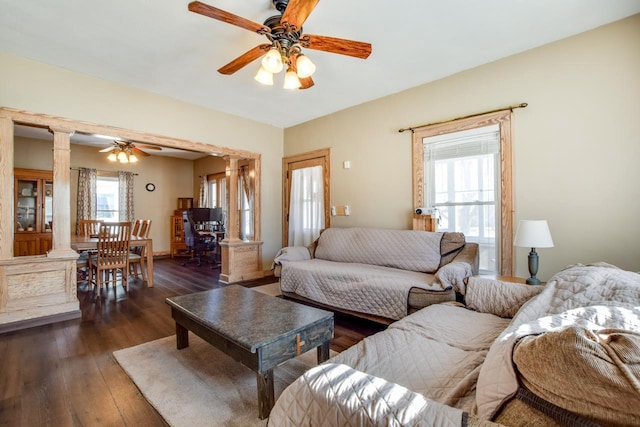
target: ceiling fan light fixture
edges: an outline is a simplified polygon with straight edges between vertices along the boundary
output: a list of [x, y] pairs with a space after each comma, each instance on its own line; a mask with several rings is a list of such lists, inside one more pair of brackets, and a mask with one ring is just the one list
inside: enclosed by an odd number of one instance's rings
[[136, 157], [133, 153], [129, 155], [128, 159], [130, 163], [134, 163], [138, 162], [138, 160], [137, 155]]
[[123, 151], [121, 151], [117, 154], [117, 158], [120, 163], [128, 163], [129, 161], [127, 154]]
[[316, 67], [310, 59], [301, 53], [296, 60], [297, 73], [298, 77], [302, 78], [306, 78], [311, 76], [316, 71]]
[[117, 155], [112, 151], [107, 157], [108, 160], [112, 162], [118, 161], [117, 160]]
[[272, 86], [274, 82], [273, 81], [273, 74], [270, 72], [266, 70], [264, 66], [261, 66], [256, 75], [254, 78], [257, 81], [262, 84]]
[[272, 47], [267, 53], [264, 57], [262, 61], [262, 66], [269, 72], [273, 74], [278, 73], [283, 70], [283, 65], [282, 56], [280, 52], [276, 47]]
[[285, 75], [284, 84], [284, 88], [292, 90], [297, 89], [301, 87], [301, 83], [296, 72], [292, 69], [294, 68], [289, 67]]

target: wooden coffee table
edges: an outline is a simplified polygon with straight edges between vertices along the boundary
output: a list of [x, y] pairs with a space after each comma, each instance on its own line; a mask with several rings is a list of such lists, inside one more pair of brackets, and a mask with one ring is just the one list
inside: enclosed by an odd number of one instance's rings
[[189, 346], [188, 331], [191, 331], [237, 361], [256, 372], [257, 382], [259, 418], [263, 419], [268, 416], [275, 402], [274, 395], [273, 369], [278, 365], [307, 351], [317, 347], [317, 359], [319, 364], [329, 359], [329, 342], [333, 335], [334, 328], [333, 313], [271, 296], [237, 285], [231, 285], [223, 288], [170, 298], [165, 301], [171, 308], [171, 314], [176, 323], [177, 348], [181, 349]]

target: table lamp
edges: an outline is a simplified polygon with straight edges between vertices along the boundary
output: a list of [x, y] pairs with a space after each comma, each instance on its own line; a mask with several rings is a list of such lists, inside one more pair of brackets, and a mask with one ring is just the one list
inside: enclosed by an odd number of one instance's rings
[[531, 250], [528, 256], [528, 266], [531, 277], [525, 280], [527, 284], [538, 285], [542, 282], [536, 276], [538, 269], [538, 255], [535, 248], [548, 248], [554, 246], [548, 225], [546, 220], [520, 220], [513, 245], [520, 247], [530, 247]]

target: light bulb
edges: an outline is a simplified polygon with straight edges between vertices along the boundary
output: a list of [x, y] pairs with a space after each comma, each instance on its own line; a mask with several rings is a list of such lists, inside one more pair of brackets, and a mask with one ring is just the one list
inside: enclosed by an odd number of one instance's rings
[[129, 157], [129, 161], [130, 163], [134, 163], [138, 162], [138, 158], [134, 155], [136, 154], [130, 154]]
[[271, 86], [272, 84], [273, 86], [273, 74], [268, 71], [263, 67], [265, 66], [261, 66], [256, 75], [254, 78], [257, 81], [262, 84]]
[[120, 151], [117, 156], [118, 161], [121, 163], [128, 163], [128, 160], [127, 155], [124, 151]]
[[298, 89], [301, 85], [301, 84], [295, 71], [290, 67], [289, 67], [285, 75], [284, 86], [285, 89]]
[[118, 159], [117, 158], [116, 154], [112, 151], [108, 156], [107, 159], [110, 161], [114, 162]]
[[304, 55], [300, 54], [297, 58], [296, 63], [297, 71], [297, 75], [301, 78], [306, 78], [311, 76], [315, 71], [316, 67], [309, 58]]
[[262, 66], [268, 71], [272, 73], [276, 73], [280, 72], [283, 68], [282, 56], [278, 49], [274, 47], [269, 50], [262, 60]]

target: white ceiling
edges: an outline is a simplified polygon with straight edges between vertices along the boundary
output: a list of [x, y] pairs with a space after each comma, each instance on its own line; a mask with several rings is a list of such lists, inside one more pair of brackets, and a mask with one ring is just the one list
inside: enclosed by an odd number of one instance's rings
[[[366, 60], [311, 50], [304, 52], [318, 66], [314, 76], [315, 86], [307, 90], [289, 91], [282, 88], [283, 73], [277, 76], [275, 86], [262, 86], [253, 79], [259, 65], [257, 60], [231, 76], [221, 75], [215, 70], [265, 40], [264, 36], [187, 11], [188, 0], [58, 0], [0, 0], [0, 51], [36, 60], [283, 128], [289, 127], [336, 111], [429, 82], [433, 80], [609, 23], [640, 12], [639, 0], [321, 0], [304, 25], [304, 32], [368, 42], [373, 46], [371, 56]], [[207, 3], [259, 23], [276, 12], [269, 0], [202, 0]]]

